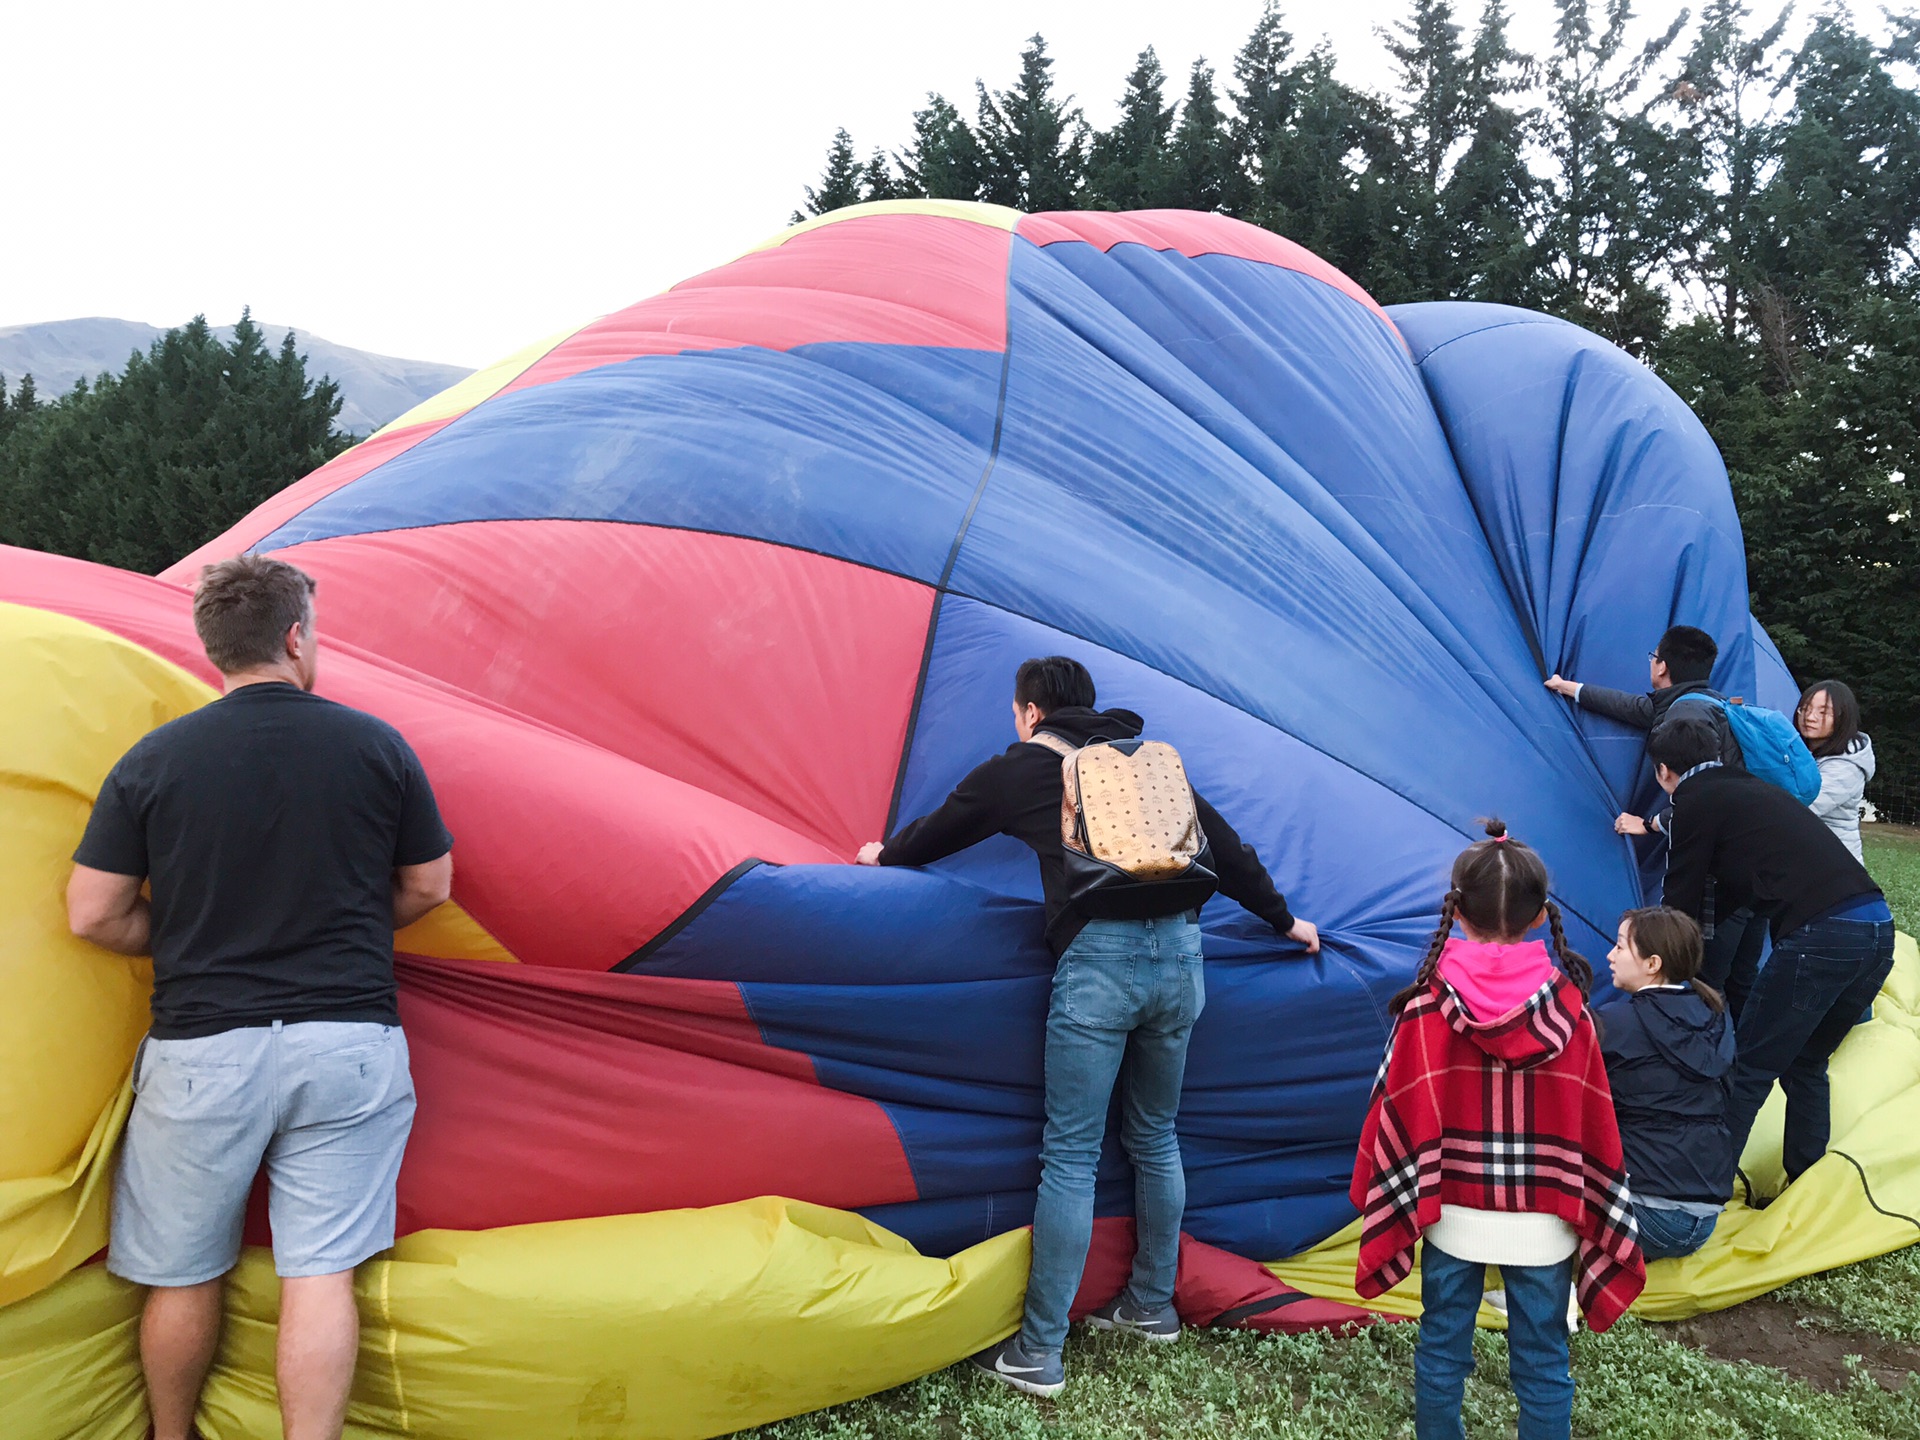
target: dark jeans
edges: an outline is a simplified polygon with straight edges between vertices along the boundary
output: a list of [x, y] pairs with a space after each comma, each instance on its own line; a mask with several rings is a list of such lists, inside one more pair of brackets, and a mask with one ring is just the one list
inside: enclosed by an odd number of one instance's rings
[[[1518, 1440], [1568, 1440], [1574, 1385], [1570, 1370], [1568, 1318], [1573, 1262], [1571, 1258], [1551, 1267], [1499, 1267], [1508, 1305], [1509, 1368], [1511, 1383], [1519, 1404]], [[1422, 1313], [1415, 1359], [1415, 1431], [1417, 1440], [1464, 1440], [1463, 1406], [1466, 1383], [1474, 1368], [1473, 1334], [1484, 1287], [1486, 1266], [1450, 1255], [1430, 1242], [1423, 1243], [1420, 1264]]]
[[1020, 1342], [1030, 1356], [1058, 1355], [1068, 1332], [1070, 1308], [1079, 1290], [1090, 1244], [1096, 1172], [1116, 1080], [1121, 1088], [1121, 1139], [1135, 1173], [1136, 1251], [1126, 1295], [1138, 1309], [1160, 1309], [1172, 1301], [1177, 1273], [1185, 1184], [1175, 1126], [1191, 1030], [1204, 1005], [1202, 935], [1190, 912], [1179, 916], [1141, 921], [1097, 920], [1088, 923], [1063, 954], [1055, 972], [1045, 1042], [1046, 1125], [1041, 1150], [1042, 1171], [1033, 1226], [1031, 1262]]
[[1666, 1207], [1648, 1205], [1636, 1200], [1633, 1206], [1644, 1258], [1648, 1260], [1685, 1257], [1699, 1250], [1711, 1236], [1719, 1217], [1715, 1214], [1699, 1215]]
[[1812, 922], [1780, 940], [1749, 996], [1736, 1027], [1737, 1059], [1729, 1080], [1728, 1126], [1738, 1155], [1776, 1078], [1788, 1098], [1783, 1163], [1789, 1183], [1810, 1167], [1826, 1152], [1830, 1133], [1828, 1059], [1877, 996], [1893, 965], [1894, 931], [1893, 923], [1831, 919]]
[[1723, 918], [1715, 917], [1713, 936], [1706, 940], [1700, 979], [1723, 995], [1727, 1003], [1729, 1013], [1737, 1019], [1754, 984], [1768, 929], [1767, 919], [1750, 909], [1740, 909]]

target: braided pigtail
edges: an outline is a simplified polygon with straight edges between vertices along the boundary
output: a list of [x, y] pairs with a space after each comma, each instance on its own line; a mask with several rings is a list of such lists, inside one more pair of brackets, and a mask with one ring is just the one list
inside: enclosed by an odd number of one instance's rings
[[1554, 954], [1563, 972], [1575, 981], [1583, 995], [1590, 997], [1593, 981], [1593, 972], [1589, 962], [1569, 946], [1564, 931], [1561, 911], [1557, 904], [1549, 900], [1545, 906], [1549, 925]]
[[1413, 981], [1389, 1001], [1390, 1013], [1399, 1014], [1409, 1002], [1425, 990], [1431, 983], [1435, 974], [1438, 960], [1451, 934], [1461, 893], [1456, 889], [1450, 889], [1444, 897], [1439, 920]]

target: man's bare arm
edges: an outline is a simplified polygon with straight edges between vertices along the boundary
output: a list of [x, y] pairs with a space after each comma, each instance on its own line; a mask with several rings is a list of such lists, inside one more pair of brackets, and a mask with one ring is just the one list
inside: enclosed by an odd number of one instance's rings
[[143, 878], [107, 872], [75, 864], [67, 888], [68, 925], [73, 934], [92, 943], [121, 954], [143, 956], [149, 953], [151, 930], [150, 904], [142, 892]]
[[452, 856], [450, 852], [436, 860], [418, 865], [396, 867], [394, 871], [393, 898], [394, 928], [402, 929], [420, 919], [449, 898], [453, 871]]

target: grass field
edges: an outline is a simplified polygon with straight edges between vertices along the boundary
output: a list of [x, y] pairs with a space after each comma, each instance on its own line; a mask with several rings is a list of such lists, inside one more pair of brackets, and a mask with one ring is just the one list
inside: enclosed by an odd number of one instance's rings
[[[1057, 1402], [1033, 1402], [959, 1366], [870, 1398], [742, 1433], [765, 1440], [1119, 1440], [1123, 1437], [1203, 1437], [1207, 1440], [1309, 1440], [1382, 1440], [1411, 1435], [1411, 1361], [1416, 1327], [1396, 1323], [1353, 1335], [1256, 1336], [1243, 1331], [1193, 1331], [1177, 1345], [1161, 1347], [1076, 1329], [1068, 1345], [1069, 1388]], [[1913, 1440], [1920, 1432], [1920, 1313], [1920, 1247], [1802, 1280], [1705, 1324], [1652, 1325], [1629, 1318], [1602, 1337], [1583, 1333], [1574, 1342], [1576, 1436], [1631, 1440]], [[1920, 832], [1873, 826], [1867, 841], [1869, 866], [1887, 892], [1902, 930], [1920, 934]], [[1483, 1332], [1475, 1341], [1480, 1367], [1468, 1393], [1467, 1433], [1476, 1440], [1502, 1440], [1514, 1432], [1516, 1409], [1506, 1386], [1505, 1337]]]

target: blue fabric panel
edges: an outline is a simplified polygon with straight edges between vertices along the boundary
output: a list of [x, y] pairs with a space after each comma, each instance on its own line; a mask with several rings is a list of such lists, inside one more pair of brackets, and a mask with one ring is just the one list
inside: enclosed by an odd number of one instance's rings
[[[1101, 683], [1101, 702], [1140, 710], [1152, 733], [1178, 744], [1194, 779], [1262, 855], [1298, 910], [1324, 927], [1324, 954], [1309, 959], [1224, 897], [1206, 906], [1209, 1002], [1195, 1033], [1180, 1124], [1189, 1179], [1189, 1232], [1256, 1258], [1292, 1253], [1351, 1219], [1342, 1195], [1364, 1106], [1388, 1029], [1385, 1001], [1408, 977], [1431, 930], [1452, 858], [1467, 838], [1374, 782], [1259, 720], [1138, 663], [982, 603], [951, 596], [942, 605], [902, 798], [903, 817], [935, 805], [967, 769], [1014, 740], [1006, 700], [1012, 669], [1027, 655], [1060, 651], [1082, 657]], [[647, 962], [649, 972], [737, 979], [768, 1042], [810, 1054], [823, 1083], [880, 1101], [896, 1123], [927, 1210], [889, 1206], [884, 1221], [927, 1249], [953, 1249], [1030, 1217], [1042, 1115], [1041, 1060], [1052, 961], [1041, 944], [1035, 860], [1011, 841], [966, 851], [922, 872], [850, 867], [764, 867], [748, 873]], [[1130, 1212], [1129, 1172], [1111, 1133], [1102, 1169], [1101, 1214]], [[1590, 953], [1600, 936], [1575, 925]]]
[[1757, 620], [1751, 620], [1751, 632], [1754, 649], [1755, 689], [1752, 699], [1757, 703], [1791, 717], [1798, 708], [1800, 689], [1774, 642]]
[[1001, 448], [955, 566], [952, 588], [1127, 656], [1296, 738], [1465, 835], [1477, 816], [1496, 812], [1553, 858], [1563, 895], [1589, 919], [1635, 889], [1626, 845], [1591, 842], [1618, 810], [1562, 703], [1545, 691], [1527, 619], [1511, 602], [1414, 365], [1378, 317], [1325, 284], [1280, 268], [1216, 255], [1196, 260], [1141, 248], [1016, 243], [1011, 254], [1009, 368]]
[[[1621, 689], [1648, 689], [1647, 653], [1671, 623], [1696, 624], [1722, 646], [1714, 683], [1726, 694], [1752, 695], [1754, 671], [1742, 537], [1723, 463], [1706, 430], [1681, 400], [1644, 366], [1601, 338], [1568, 323], [1509, 307], [1466, 302], [1397, 306], [1390, 312], [1410, 343], [1512, 603], [1529, 617], [1547, 670]], [[1640, 733], [1582, 711], [1577, 720], [1617, 806], [1644, 811], [1655, 799]]]
[[748, 348], [646, 356], [493, 398], [413, 448], [307, 508], [255, 547], [266, 550], [337, 536], [462, 521], [548, 518], [637, 522], [739, 535], [813, 550], [926, 581], [937, 581], [985, 464], [994, 426], [1002, 357], [992, 352], [824, 343], [785, 352]]

